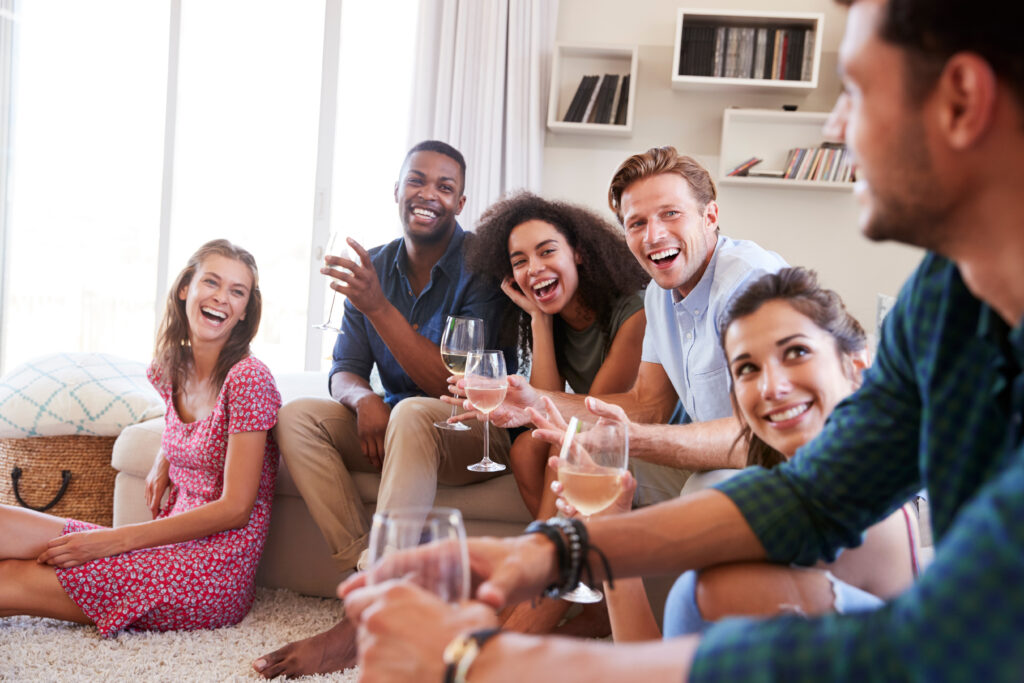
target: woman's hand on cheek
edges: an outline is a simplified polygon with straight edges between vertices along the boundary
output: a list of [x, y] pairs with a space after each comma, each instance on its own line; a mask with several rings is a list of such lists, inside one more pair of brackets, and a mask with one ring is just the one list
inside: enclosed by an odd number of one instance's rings
[[506, 277], [502, 280], [501, 287], [502, 291], [520, 308], [532, 317], [541, 313], [534, 300], [524, 293], [512, 277]]

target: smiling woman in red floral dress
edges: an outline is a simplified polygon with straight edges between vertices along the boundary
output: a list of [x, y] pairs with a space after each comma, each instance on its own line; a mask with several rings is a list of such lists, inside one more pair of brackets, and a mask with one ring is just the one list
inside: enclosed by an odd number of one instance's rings
[[0, 616], [31, 615], [95, 624], [105, 637], [124, 629], [162, 630], [212, 628], [238, 623], [252, 606], [254, 573], [266, 539], [279, 455], [269, 431], [275, 424], [280, 397], [268, 367], [250, 355], [249, 345], [259, 326], [262, 304], [255, 261], [248, 252], [222, 239], [206, 243], [194, 254], [171, 288], [149, 378], [166, 402], [167, 410], [161, 449], [146, 482], [146, 498], [155, 520], [112, 529], [8, 506], [0, 506]]

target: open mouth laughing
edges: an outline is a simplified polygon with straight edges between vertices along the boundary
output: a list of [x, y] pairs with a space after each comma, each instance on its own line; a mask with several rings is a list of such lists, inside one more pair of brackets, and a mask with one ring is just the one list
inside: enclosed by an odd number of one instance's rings
[[537, 299], [544, 299], [553, 293], [558, 281], [556, 278], [548, 278], [532, 285], [532, 289]]
[[680, 253], [680, 249], [672, 247], [674, 248], [666, 248], [648, 254], [648, 257], [657, 268], [663, 268], [671, 265]]
[[227, 320], [227, 314], [225, 313], [209, 307], [204, 306], [200, 309], [203, 316], [208, 320], [217, 324], [221, 324]]

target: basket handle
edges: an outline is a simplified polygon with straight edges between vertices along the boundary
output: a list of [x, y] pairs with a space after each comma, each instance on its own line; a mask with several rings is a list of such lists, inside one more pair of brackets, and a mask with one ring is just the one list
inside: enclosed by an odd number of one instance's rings
[[62, 483], [60, 489], [52, 500], [47, 504], [39, 507], [30, 505], [23, 500], [18, 489], [18, 483], [23, 471], [19, 467], [14, 467], [11, 471], [11, 479], [15, 498], [20, 505], [26, 508], [40, 512], [44, 512], [57, 504], [64, 495], [71, 480], [71, 470], [61, 470]]

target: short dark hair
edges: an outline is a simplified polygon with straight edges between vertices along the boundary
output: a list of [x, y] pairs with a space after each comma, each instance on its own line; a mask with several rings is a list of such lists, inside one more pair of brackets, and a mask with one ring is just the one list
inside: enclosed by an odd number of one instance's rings
[[408, 152], [403, 162], [403, 166], [413, 154], [423, 151], [428, 151], [442, 154], [454, 160], [459, 165], [462, 175], [462, 190], [465, 191], [466, 163], [463, 154], [458, 150], [447, 143], [437, 140], [424, 140], [413, 146]]
[[[988, 62], [997, 76], [1004, 80], [1014, 92], [1020, 105], [1024, 107], [1024, 52], [1021, 31], [1024, 15], [1019, 2], [1001, 0], [889, 0], [879, 30], [880, 38], [906, 50], [911, 96], [918, 100], [923, 99], [932, 89], [946, 62], [953, 54], [964, 51], [976, 53]], [[836, 0], [839, 4], [850, 6], [858, 0]]]
[[[802, 267], [791, 267], [761, 276], [732, 301], [722, 321], [720, 343], [723, 350], [726, 333], [733, 322], [757, 312], [766, 302], [777, 300], [786, 302], [833, 338], [841, 363], [852, 354], [865, 350], [867, 345], [866, 333], [858, 321], [847, 309], [837, 293], [820, 285], [815, 272]], [[758, 465], [772, 467], [785, 461], [786, 457], [756, 436], [746, 422], [732, 447], [744, 441], [748, 444], [747, 466]], [[740, 414], [734, 386], [731, 382], [730, 392], [735, 414]]]

